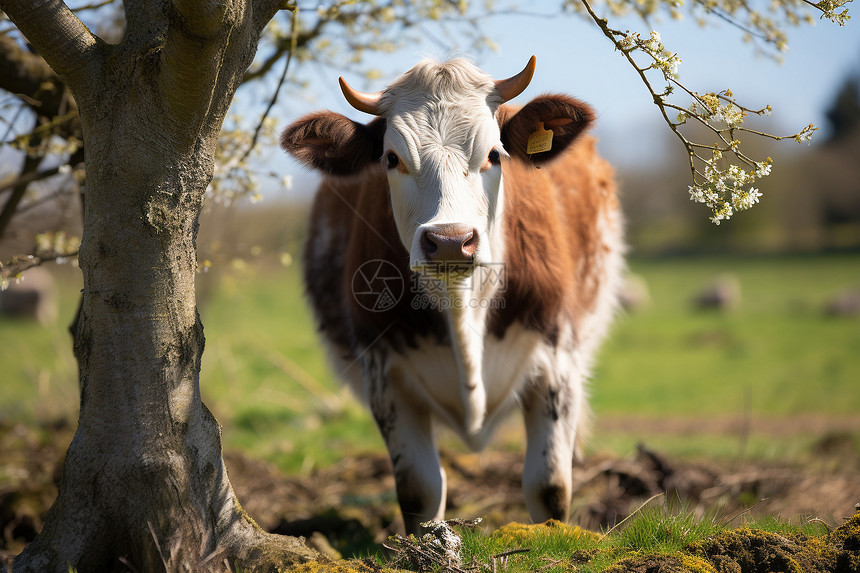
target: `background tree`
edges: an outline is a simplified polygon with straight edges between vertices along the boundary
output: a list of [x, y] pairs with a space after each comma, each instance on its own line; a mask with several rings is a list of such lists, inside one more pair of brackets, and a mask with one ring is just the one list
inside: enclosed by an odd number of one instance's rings
[[837, 142], [857, 133], [860, 128], [860, 74], [854, 74], [844, 80], [827, 111], [826, 116], [831, 128], [831, 135], [828, 141]]
[[[15, 570], [108, 570], [121, 558], [147, 571], [160, 562], [165, 568], [220, 569], [238, 564], [245, 567], [294, 562], [310, 555], [298, 542], [263, 533], [239, 507], [223, 468], [218, 425], [199, 398], [199, 366], [205, 338], [195, 303], [196, 239], [200, 211], [218, 162], [223, 183], [233, 178], [243, 192], [254, 182], [244, 161], [266, 129], [265, 116], [240, 144], [223, 146], [220, 164], [218, 143], [232, 97], [242, 82], [267, 77], [284, 57], [312, 57], [331, 62], [340, 54], [397, 47], [391, 36], [397, 31], [417, 27], [423, 18], [452, 19], [477, 29], [481, 13], [461, 2], [365, 3], [332, 2], [321, 9], [304, 12], [275, 0], [175, 0], [160, 3], [124, 1], [125, 32], [114, 45], [93, 34], [61, 0], [0, 0], [0, 6], [57, 78], [15, 37], [3, 35], [10, 79], [29, 79], [26, 85], [7, 84], [35, 112], [37, 127], [14, 140], [29, 153], [19, 177], [2, 188], [8, 220], [20, 206], [26, 183], [55, 169], [42, 166], [49, 134], [71, 144], [62, 151], [73, 164], [80, 159], [80, 140], [87, 156], [79, 262], [84, 276], [81, 311], [72, 329], [81, 382], [81, 408], [78, 430], [68, 452], [60, 493], [41, 534], [15, 562]], [[728, 154], [736, 154], [739, 120], [751, 111], [736, 104], [730, 91], [700, 95], [684, 88], [694, 105], [685, 107], [669, 102], [679, 59], [661, 45], [659, 35], [644, 35], [612, 29], [586, 2], [568, 3], [594, 21], [641, 75], [675, 134], [689, 117], [706, 126], [718, 120], [725, 124], [712, 130]], [[777, 23], [733, 2], [706, 3], [690, 8], [734, 21], [764, 44], [781, 45]], [[716, 186], [729, 167], [717, 165], [718, 158], [698, 154], [711, 146], [684, 139], [693, 174]], [[679, 10], [674, 2], [636, 3], [608, 3], [611, 12], [634, 8], [646, 21], [657, 10]], [[289, 26], [266, 26], [283, 8], [290, 8]], [[780, 12], [790, 24], [799, 9], [787, 1]], [[738, 156], [748, 169], [761, 170], [768, 163]], [[649, 78], [656, 74], [668, 83], [665, 90], [652, 89]], [[257, 65], [251, 67], [261, 35], [266, 49]], [[287, 60], [270, 101], [274, 102], [288, 70]], [[833, 2], [816, 8], [838, 20]], [[346, 33], [325, 40], [331, 25]], [[54, 255], [71, 246], [53, 241]], [[669, 119], [669, 108], [685, 115], [683, 119]], [[710, 172], [694, 162], [712, 163]]]

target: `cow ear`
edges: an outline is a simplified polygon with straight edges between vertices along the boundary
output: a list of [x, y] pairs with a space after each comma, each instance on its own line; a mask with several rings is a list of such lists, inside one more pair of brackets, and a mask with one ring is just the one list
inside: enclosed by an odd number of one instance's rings
[[[506, 150], [511, 156], [537, 164], [549, 162], [555, 158], [588, 129], [595, 119], [594, 110], [587, 104], [565, 95], [546, 95], [535, 98], [519, 110], [502, 105], [497, 112], [501, 133], [501, 140]], [[529, 137], [538, 132], [541, 122], [545, 129], [553, 132], [551, 149], [531, 154], [527, 153]]]
[[340, 114], [327, 111], [312, 114], [299, 119], [284, 130], [280, 139], [281, 147], [299, 161], [309, 167], [334, 175], [349, 175], [356, 174], [381, 157], [385, 127], [385, 118], [377, 118], [367, 125], [356, 122]]

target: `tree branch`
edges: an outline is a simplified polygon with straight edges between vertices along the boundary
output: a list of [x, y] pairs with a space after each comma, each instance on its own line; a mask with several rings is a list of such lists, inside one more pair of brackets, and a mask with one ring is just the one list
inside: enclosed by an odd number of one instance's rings
[[173, 0], [168, 13], [168, 24], [164, 46], [160, 53], [161, 69], [158, 80], [171, 114], [184, 128], [188, 136], [193, 139], [198, 129], [206, 120], [206, 116], [213, 100], [215, 87], [227, 48], [230, 44], [235, 22], [239, 17], [235, 9], [241, 9], [241, 2], [231, 2], [227, 0], [209, 0], [202, 2], [191, 0]]
[[241, 79], [241, 75], [225, 74], [224, 58], [240, 57], [238, 73], [242, 74], [251, 63], [262, 28], [274, 15], [283, 3], [279, 0], [172, 0], [165, 43], [161, 55], [161, 72], [159, 79], [168, 104], [178, 121], [189, 128], [184, 131], [190, 134], [204, 122], [213, 105], [217, 107], [215, 86], [219, 85], [231, 94]]
[[266, 109], [264, 111], [254, 132], [250, 145], [240, 159], [240, 163], [244, 162], [256, 146], [261, 130], [270, 112], [277, 100], [280, 91], [285, 81], [293, 57], [296, 51], [297, 37], [297, 31], [299, 23], [298, 11], [297, 7], [292, 10], [290, 37], [292, 41], [288, 56], [278, 83]]
[[321, 35], [323, 28], [332, 20], [319, 19], [313, 28], [304, 32], [294, 32], [296, 35], [295, 41], [292, 36], [278, 38], [275, 44], [275, 51], [250, 71], [247, 71], [243, 79], [243, 83], [257, 79], [266, 76], [271, 70], [276, 63], [282, 59], [283, 55], [291, 50], [294, 45], [297, 48], [302, 48]]
[[0, 213], [0, 240], [3, 237], [12, 219], [16, 212], [18, 206], [26, 191], [27, 187], [27, 183], [21, 183], [22, 179], [35, 173], [38, 166], [42, 161], [41, 157], [34, 158], [27, 156], [25, 159], [21, 177], [19, 177], [16, 185], [12, 188], [13, 192], [6, 201]]
[[26, 170], [15, 179], [7, 183], [0, 184], [0, 195], [1, 195], [8, 191], [16, 188], [20, 186], [25, 187], [29, 184], [55, 175], [61, 171], [59, 166], [42, 171]]
[[96, 38], [65, 4], [62, 0], [0, 0], [0, 7], [57, 74], [62, 76], [75, 94], [75, 87], [83, 88], [93, 83], [94, 79], [90, 70], [93, 63], [98, 61], [101, 52]]
[[227, 0], [173, 0], [172, 4], [175, 12], [179, 17], [179, 23], [184, 32], [193, 37], [206, 40], [213, 39], [226, 23], [230, 10], [234, 3]]
[[279, 10], [298, 10], [298, 0], [248, 0], [248, 5], [252, 12], [255, 33], [258, 38], [268, 23], [275, 15]]

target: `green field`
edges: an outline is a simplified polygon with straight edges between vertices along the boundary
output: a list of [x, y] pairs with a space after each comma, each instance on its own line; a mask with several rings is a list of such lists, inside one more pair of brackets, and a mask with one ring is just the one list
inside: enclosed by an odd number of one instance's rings
[[[819, 433], [838, 429], [860, 435], [860, 317], [829, 317], [822, 311], [827, 301], [848, 288], [860, 288], [860, 254], [782, 257], [722, 257], [633, 260], [629, 266], [648, 283], [652, 302], [645, 309], [620, 317], [602, 352], [590, 387], [597, 428], [588, 443], [589, 453], [607, 451], [625, 455], [639, 439], [675, 455], [774, 457], [799, 457]], [[297, 266], [240, 264], [201, 275], [201, 314], [207, 340], [201, 375], [203, 398], [224, 427], [225, 446], [265, 458], [292, 472], [331, 464], [345, 454], [383, 448], [369, 415], [332, 379], [305, 304]], [[77, 407], [77, 374], [66, 327], [73, 316], [80, 285], [73, 269], [63, 267], [60, 321], [49, 328], [9, 320], [0, 321], [0, 417], [6, 420], [34, 421], [74, 415]], [[735, 274], [742, 287], [742, 300], [736, 311], [725, 313], [695, 311], [690, 301], [707, 282], [724, 273]], [[520, 423], [514, 419], [495, 447], [518, 447]]]

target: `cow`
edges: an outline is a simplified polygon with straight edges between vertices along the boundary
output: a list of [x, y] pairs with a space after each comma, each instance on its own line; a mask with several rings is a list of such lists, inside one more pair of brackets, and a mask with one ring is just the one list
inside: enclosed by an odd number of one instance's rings
[[294, 122], [281, 133], [281, 147], [305, 165], [324, 174], [313, 203], [303, 261], [304, 282], [316, 321], [336, 372], [368, 406], [388, 449], [406, 532], [417, 533], [422, 522], [444, 519], [447, 478], [435, 444], [434, 425], [450, 426], [471, 449], [483, 449], [501, 420], [518, 405], [525, 419], [527, 442], [521, 486], [532, 521], [568, 518], [574, 461], [581, 453], [588, 417], [585, 383], [596, 350], [614, 314], [623, 265], [623, 228], [612, 168], [597, 155], [594, 139], [583, 134], [596, 118], [591, 106], [566, 95], [545, 94], [518, 108], [504, 104], [525, 90], [535, 71], [534, 55], [519, 74], [497, 82], [463, 57], [443, 63], [424, 59], [378, 94], [355, 91], [341, 76], [339, 85], [347, 101], [356, 109], [377, 117], [364, 124], [330, 111], [315, 112]]

